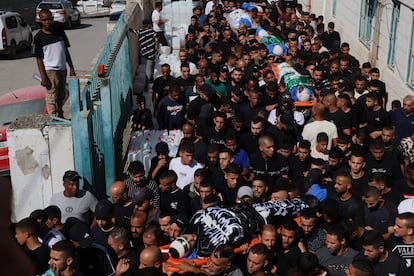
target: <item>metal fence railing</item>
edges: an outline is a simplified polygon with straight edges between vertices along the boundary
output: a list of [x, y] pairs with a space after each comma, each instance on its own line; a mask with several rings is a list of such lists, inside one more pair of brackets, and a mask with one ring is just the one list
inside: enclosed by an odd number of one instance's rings
[[[122, 134], [127, 122], [132, 104], [132, 90], [131, 67], [127, 32], [129, 27], [122, 13], [113, 30], [109, 35], [89, 78], [88, 76], [86, 86], [81, 90], [80, 85], [80, 77], [69, 78], [70, 99], [72, 116], [72, 126], [75, 168], [83, 177], [83, 186], [90, 190], [99, 198], [105, 198], [109, 191], [109, 187], [117, 177], [117, 162], [122, 159]], [[98, 76], [98, 65], [104, 66], [106, 73]]]

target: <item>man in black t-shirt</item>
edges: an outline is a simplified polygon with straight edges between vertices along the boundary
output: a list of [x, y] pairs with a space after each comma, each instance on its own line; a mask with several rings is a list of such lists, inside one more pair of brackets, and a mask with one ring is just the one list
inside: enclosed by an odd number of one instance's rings
[[370, 261], [373, 266], [375, 275], [380, 276], [396, 275], [400, 276], [404, 276], [409, 275], [407, 269], [404, 262], [400, 256], [395, 253], [385, 249], [385, 241], [379, 233], [375, 231], [369, 231], [364, 234], [363, 247], [364, 251], [363, 252], [364, 256]]
[[270, 136], [264, 135], [259, 138], [258, 143], [260, 152], [257, 152], [251, 155], [250, 162], [250, 167], [254, 177], [260, 177], [268, 183], [275, 183], [278, 177], [289, 173], [289, 168], [286, 160], [280, 153], [275, 153], [274, 144], [274, 139]]
[[366, 172], [370, 175], [377, 172], [385, 173], [387, 176], [387, 180], [396, 183], [400, 182], [403, 178], [402, 172], [399, 163], [395, 157], [391, 154], [389, 152], [385, 152], [385, 145], [383, 141], [379, 138], [370, 143], [370, 153], [365, 156], [366, 164]]
[[394, 235], [390, 237], [387, 241], [386, 246], [387, 250], [395, 253], [402, 257], [405, 263], [410, 275], [414, 275], [414, 213], [403, 213], [399, 214], [395, 221], [394, 231]]
[[112, 249], [116, 255], [117, 259], [117, 263], [122, 261], [122, 259], [128, 259], [130, 265], [127, 271], [121, 274], [127, 276], [132, 276], [138, 270], [139, 264], [138, 252], [135, 248], [131, 247], [131, 245], [128, 231], [121, 227], [115, 227], [110, 233], [108, 237], [108, 244]]
[[343, 134], [347, 135], [351, 135], [351, 121], [350, 114], [347, 114], [337, 107], [337, 99], [335, 95], [336, 94], [331, 93], [324, 96], [323, 101], [324, 107], [325, 105], [326, 110], [324, 114], [324, 119], [331, 122], [335, 124], [337, 128], [338, 134], [339, 135]]
[[170, 65], [166, 63], [161, 65], [161, 75], [155, 79], [152, 88], [153, 89], [152, 102], [154, 111], [154, 115], [156, 118], [158, 109], [158, 104], [162, 98], [163, 98], [168, 95], [169, 92], [175, 81], [175, 79], [171, 74], [171, 72]]
[[118, 227], [123, 227], [126, 229], [130, 229], [130, 219], [135, 207], [131, 200], [128, 196], [128, 191], [126, 185], [121, 181], [116, 181], [111, 185], [110, 189], [110, 193], [111, 199], [114, 204], [114, 211], [115, 225]]
[[36, 220], [29, 218], [25, 218], [18, 222], [16, 226], [15, 235], [17, 242], [22, 248], [26, 254], [31, 260], [35, 267], [35, 274], [43, 274], [49, 267], [48, 263], [49, 259], [49, 249], [46, 245], [41, 243], [38, 237], [37, 230], [38, 226]]
[[162, 212], [170, 214], [171, 216], [175, 215], [179, 213], [184, 215], [187, 219], [189, 216], [190, 207], [189, 204], [189, 199], [187, 193], [183, 190], [179, 189], [176, 184], [178, 176], [173, 170], [168, 170], [161, 175], [159, 180], [160, 198], [160, 209]]
[[288, 275], [287, 272], [290, 269], [298, 266], [298, 263], [301, 252], [298, 246], [299, 234], [299, 228], [296, 222], [292, 219], [288, 219], [283, 222], [280, 233], [280, 237], [277, 241], [277, 271], [279, 275]]
[[361, 212], [363, 206], [361, 200], [362, 199], [357, 197], [351, 193], [352, 185], [352, 180], [351, 176], [347, 173], [343, 172], [344, 173], [338, 173], [335, 179], [334, 187], [334, 193], [330, 193], [329, 186], [328, 189], [328, 197], [332, 198], [339, 203], [339, 210], [338, 214], [344, 219], [351, 219], [357, 223], [360, 228], [364, 226], [363, 216], [363, 212]]
[[50, 269], [44, 274], [49, 276], [49, 273], [54, 273], [51, 275], [62, 275], [83, 276], [85, 275], [77, 269], [75, 265], [76, 263], [75, 259], [76, 255], [75, 247], [71, 241], [67, 240], [62, 240], [53, 245], [50, 252], [50, 262], [49, 260]]

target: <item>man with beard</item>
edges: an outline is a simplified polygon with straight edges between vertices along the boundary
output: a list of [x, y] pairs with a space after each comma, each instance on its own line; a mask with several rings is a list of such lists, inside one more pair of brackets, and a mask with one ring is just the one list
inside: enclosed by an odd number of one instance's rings
[[243, 96], [245, 85], [243, 81], [243, 70], [237, 67], [236, 68], [235, 67], [231, 73], [230, 77], [230, 79], [226, 85], [227, 91], [233, 103], [233, 110], [238, 111], [238, 104], [243, 101]]
[[139, 255], [135, 248], [131, 247], [129, 235], [127, 230], [121, 227], [116, 227], [109, 233], [108, 240], [108, 244], [115, 254], [117, 258], [117, 263], [124, 259], [128, 259], [130, 263], [128, 270], [121, 275], [125, 276], [135, 275], [133, 274], [138, 270], [139, 260]]
[[375, 92], [369, 92], [366, 96], [367, 118], [367, 126], [369, 134], [372, 139], [378, 138], [382, 133], [382, 129], [386, 126], [391, 126], [391, 121], [388, 112], [381, 107], [381, 102], [380, 95]]
[[[140, 189], [144, 189], [146, 187], [150, 189], [153, 193], [152, 204], [154, 208], [159, 208], [160, 200], [160, 193], [157, 182], [152, 179], [145, 179], [145, 169], [143, 163], [140, 161], [132, 161], [128, 167], [128, 173], [129, 177], [124, 182], [127, 188], [128, 193], [128, 197], [132, 199], [136, 193], [138, 193]], [[156, 148], [157, 154], [159, 149], [157, 145]], [[165, 148], [161, 151], [165, 152]]]
[[370, 261], [373, 266], [374, 272], [375, 275], [380, 276], [396, 275], [401, 276], [410, 275], [408, 272], [403, 260], [395, 253], [385, 249], [385, 242], [381, 234], [375, 231], [369, 231], [365, 233], [363, 243], [363, 253], [366, 258]]
[[310, 149], [311, 145], [308, 140], [301, 140], [298, 144], [297, 154], [288, 159], [289, 169], [290, 167], [291, 178], [296, 186], [297, 185], [304, 183], [305, 179], [307, 176], [310, 169], [311, 163]]
[[239, 142], [240, 147], [246, 150], [247, 154], [251, 157], [253, 153], [259, 152], [258, 140], [261, 135], [262, 135], [264, 131], [265, 123], [264, 119], [261, 117], [257, 116], [250, 121], [250, 131], [245, 133], [241, 135]]
[[153, 91], [152, 101], [153, 105], [154, 113], [154, 117], [157, 117], [158, 104], [160, 100], [164, 97], [168, 95], [169, 92], [171, 87], [173, 86], [175, 79], [171, 74], [171, 70], [169, 64], [166, 63], [161, 65], [161, 75], [155, 79], [152, 87]]
[[253, 200], [253, 202], [263, 202], [267, 201], [267, 199], [268, 193], [267, 195], [268, 190], [268, 186], [264, 180], [259, 178], [255, 178], [252, 182]]
[[343, 226], [337, 224], [332, 226], [328, 228], [326, 235], [325, 246], [319, 249], [316, 253], [320, 264], [326, 268], [327, 268], [329, 275], [335, 276], [338, 275], [344, 275], [347, 268], [352, 262], [353, 258], [359, 253], [351, 248], [347, 246], [346, 239], [347, 241], [346, 232]]
[[385, 145], [383, 141], [379, 138], [370, 143], [370, 153], [365, 157], [366, 165], [366, 172], [371, 175], [377, 172], [384, 173], [387, 175], [387, 180], [392, 182], [390, 183], [395, 183], [400, 182], [403, 178], [402, 172], [399, 163], [395, 157], [390, 153], [385, 151]]
[[269, 271], [267, 271], [267, 268], [269, 261], [270, 252], [266, 245], [259, 243], [250, 248], [249, 252], [248, 252], [246, 265], [247, 267], [247, 273], [245, 273], [246, 276], [255, 275], [274, 275]]
[[324, 246], [325, 240], [325, 232], [318, 225], [318, 218], [315, 210], [311, 208], [307, 208], [302, 210], [300, 214], [301, 229], [303, 242], [306, 249], [311, 252], [315, 252]]
[[128, 196], [128, 191], [126, 185], [121, 181], [116, 181], [111, 185], [110, 190], [110, 195], [111, 199], [114, 204], [114, 211], [115, 225], [119, 227], [123, 227], [126, 229], [128, 229], [130, 225], [130, 219], [135, 207], [131, 200]]
[[138, 210], [134, 210], [130, 220], [130, 228], [132, 240], [131, 241], [134, 247], [138, 249], [142, 247], [143, 247], [143, 242], [142, 238], [147, 224], [147, 215], [144, 211]]
[[295, 221], [291, 219], [286, 219], [282, 224], [280, 233], [280, 237], [277, 243], [277, 271], [279, 275], [285, 275], [289, 269], [294, 268], [298, 266], [298, 262], [301, 252], [298, 246], [299, 231], [299, 227]]
[[403, 138], [408, 137], [414, 133], [414, 97], [411, 95], [406, 95], [403, 100], [403, 107], [398, 109], [393, 112], [391, 116], [393, 125], [395, 126], [394, 143], [398, 144]]
[[330, 190], [328, 186], [328, 197], [330, 197], [337, 201], [339, 205], [339, 215], [344, 219], [351, 219], [357, 223], [360, 227], [364, 227], [363, 220], [363, 213], [361, 212], [363, 205], [362, 207], [361, 199], [352, 194], [351, 190], [352, 188], [352, 179], [348, 173], [339, 173], [335, 179], [334, 187], [335, 194], [329, 195]]
[[392, 204], [392, 203], [381, 198], [380, 192], [376, 187], [368, 186], [365, 191], [363, 198], [365, 203], [364, 210], [364, 214], [365, 230], [374, 230], [374, 229], [383, 235], [384, 239], [388, 239], [393, 232], [393, 228], [395, 219], [398, 213], [396, 206]]

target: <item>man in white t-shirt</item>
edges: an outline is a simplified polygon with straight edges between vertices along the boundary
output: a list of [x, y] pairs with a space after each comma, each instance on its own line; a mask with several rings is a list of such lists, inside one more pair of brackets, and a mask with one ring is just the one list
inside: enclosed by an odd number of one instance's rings
[[205, 14], [207, 15], [211, 14], [209, 13], [214, 9], [212, 8], [218, 4], [218, 0], [210, 0], [206, 3], [205, 10]]
[[185, 140], [180, 143], [179, 149], [179, 157], [173, 158], [170, 162], [169, 169], [174, 171], [177, 175], [177, 179], [176, 186], [181, 189], [183, 189], [190, 183], [194, 182], [194, 173], [197, 169], [202, 168], [202, 165], [197, 162], [197, 161], [193, 159], [194, 149], [194, 145], [190, 140]]
[[90, 212], [94, 212], [97, 201], [94, 195], [88, 191], [79, 189], [79, 179], [81, 178], [77, 172], [69, 170], [70, 171], [66, 171], [63, 177], [63, 181], [64, 191], [52, 195], [50, 202], [50, 205], [54, 205], [58, 207], [61, 211], [62, 215], [61, 217], [62, 223], [65, 223], [67, 218], [74, 217], [89, 225], [91, 217], [90, 216]]
[[161, 15], [162, 7], [163, 9], [162, 2], [155, 2], [155, 7], [152, 13], [151, 18], [151, 19], [153, 23], [153, 29], [156, 33], [158, 39], [158, 43], [164, 46], [169, 46], [169, 45], [165, 37], [165, 23], [169, 21], [168, 19], [163, 19]]
[[316, 147], [317, 134], [321, 132], [325, 132], [328, 136], [328, 143], [327, 150], [330, 150], [331, 148], [336, 146], [338, 137], [336, 125], [326, 120], [325, 121], [323, 116], [325, 109], [324, 105], [320, 103], [316, 103], [312, 108], [312, 117], [314, 121], [305, 125], [302, 134], [303, 139], [311, 142], [311, 149]]

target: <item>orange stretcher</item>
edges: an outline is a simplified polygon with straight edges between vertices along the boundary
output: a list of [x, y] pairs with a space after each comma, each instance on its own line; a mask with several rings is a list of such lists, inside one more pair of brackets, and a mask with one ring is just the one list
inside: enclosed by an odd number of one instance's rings
[[302, 102], [296, 101], [298, 102], [294, 102], [295, 107], [311, 107], [315, 105], [315, 102], [311, 101], [306, 102]]
[[[197, 267], [200, 267], [207, 264], [208, 262], [208, 258], [202, 258], [204, 259], [199, 258], [195, 259], [187, 259], [183, 258], [179, 259], [169, 257], [165, 262], [169, 264], [171, 266], [166, 267], [166, 270], [170, 272], [178, 272], [181, 270], [177, 267], [174, 266], [178, 265], [184, 262], [191, 264]], [[248, 248], [250, 248], [256, 244], [260, 242], [258, 238], [253, 238], [248, 244]], [[242, 247], [238, 247], [234, 249], [234, 253], [237, 254], [244, 252]], [[170, 245], [165, 245], [160, 247], [161, 251], [163, 251], [168, 250], [169, 246]]]

